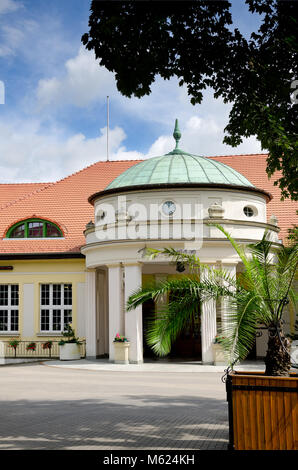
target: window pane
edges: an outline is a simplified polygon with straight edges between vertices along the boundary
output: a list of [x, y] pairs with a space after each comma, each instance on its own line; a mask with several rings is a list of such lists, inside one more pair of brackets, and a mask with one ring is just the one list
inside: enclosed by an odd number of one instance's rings
[[252, 217], [254, 214], [254, 212], [252, 208], [247, 206], [243, 209], [245, 215], [248, 217]]
[[54, 309], [53, 312], [53, 331], [61, 331], [61, 310]]
[[50, 303], [50, 287], [48, 284], [44, 284], [42, 285], [41, 286], [41, 305], [49, 305]]
[[18, 306], [19, 304], [19, 286], [17, 285], [11, 285], [11, 305], [14, 306]]
[[0, 310], [0, 331], [8, 331], [8, 311], [6, 310]]
[[18, 310], [11, 310], [11, 331], [18, 331]]
[[64, 310], [64, 329], [65, 327], [65, 326], [72, 322], [72, 310]]
[[8, 306], [8, 285], [0, 285], [0, 306]]
[[49, 237], [61, 237], [61, 234], [57, 227], [50, 223], [47, 223], [46, 230], [46, 236]]
[[18, 226], [11, 232], [10, 237], [11, 238], [24, 238], [25, 234], [25, 224], [22, 224]]
[[41, 331], [49, 331], [50, 327], [49, 322], [50, 318], [50, 314], [49, 310], [41, 310]]
[[54, 284], [53, 287], [53, 305], [61, 305], [61, 290], [62, 286], [59, 284]]
[[43, 223], [41, 222], [29, 222], [28, 225], [28, 237], [31, 238], [42, 238], [43, 236]]
[[72, 284], [64, 284], [64, 305], [72, 305]]

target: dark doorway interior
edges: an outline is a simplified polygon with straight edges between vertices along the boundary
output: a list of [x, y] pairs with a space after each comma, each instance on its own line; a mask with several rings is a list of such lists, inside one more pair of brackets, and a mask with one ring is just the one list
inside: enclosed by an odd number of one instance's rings
[[154, 318], [155, 310], [155, 304], [153, 300], [148, 300], [150, 301], [145, 302], [142, 307], [143, 317], [143, 354], [144, 358], [148, 358], [152, 359], [157, 357], [150, 347], [148, 346], [146, 338], [148, 327], [150, 320]]
[[253, 361], [257, 359], [256, 342], [257, 341], [255, 341], [253, 346], [251, 350], [248, 355], [247, 354], [246, 360], [251, 360]]
[[195, 318], [193, 318], [190, 324], [180, 335], [174, 344], [173, 344], [171, 352], [169, 356], [172, 358], [179, 359], [179, 358], [184, 359], [200, 361], [202, 359], [201, 340], [201, 329], [200, 316], [198, 313]]
[[[198, 313], [188, 326], [180, 335], [173, 345], [170, 353], [167, 357], [168, 359], [179, 360], [192, 360], [201, 361], [202, 357], [201, 340], [201, 329], [200, 314]], [[146, 340], [146, 336], [148, 329], [148, 324], [151, 319], [154, 318], [155, 308], [155, 302], [151, 300], [143, 304], [143, 350], [144, 358], [151, 359], [159, 359], [148, 345]]]

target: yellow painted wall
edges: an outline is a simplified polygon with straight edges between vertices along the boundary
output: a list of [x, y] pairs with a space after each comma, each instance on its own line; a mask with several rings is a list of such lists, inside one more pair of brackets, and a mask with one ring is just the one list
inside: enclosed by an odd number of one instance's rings
[[144, 286], [149, 285], [155, 282], [155, 275], [153, 274], [143, 274], [142, 277], [142, 285]]
[[[14, 339], [29, 341], [37, 341], [57, 339], [57, 336], [52, 336], [43, 334], [39, 337], [40, 329], [40, 284], [61, 283], [72, 283], [72, 297], [73, 301], [72, 308], [72, 324], [74, 329], [77, 330], [77, 284], [85, 282], [85, 259], [70, 259], [68, 260], [31, 260], [1, 261], [0, 266], [13, 266], [13, 271], [0, 271], [0, 284], [19, 284], [19, 336], [9, 336], [0, 333], [0, 340], [8, 341]], [[23, 286], [28, 283], [34, 284], [34, 328], [35, 334], [31, 337], [22, 337], [23, 326], [24, 290]]]

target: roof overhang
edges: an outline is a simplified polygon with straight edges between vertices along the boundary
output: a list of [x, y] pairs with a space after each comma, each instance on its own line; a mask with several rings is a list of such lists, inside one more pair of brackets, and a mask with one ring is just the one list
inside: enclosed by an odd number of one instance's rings
[[95, 200], [102, 197], [111, 195], [116, 194], [140, 191], [141, 190], [151, 190], [174, 189], [211, 189], [215, 190], [219, 189], [233, 191], [251, 192], [256, 193], [261, 196], [266, 198], [267, 202], [271, 200], [273, 197], [270, 193], [262, 189], [257, 188], [252, 186], [246, 186], [225, 184], [203, 183], [191, 183], [165, 183], [155, 184], [139, 185], [123, 187], [114, 188], [108, 189], [95, 193], [88, 198], [88, 202], [93, 205]]
[[68, 259], [85, 258], [85, 257], [82, 253], [78, 252], [63, 252], [59, 253], [0, 253], [0, 260], [37, 260], [42, 259], [40, 260], [51, 259]]

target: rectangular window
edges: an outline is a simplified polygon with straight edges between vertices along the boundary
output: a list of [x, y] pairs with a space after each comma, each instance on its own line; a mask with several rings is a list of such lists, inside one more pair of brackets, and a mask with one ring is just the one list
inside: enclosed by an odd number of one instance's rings
[[0, 287], [0, 332], [18, 332], [19, 326], [19, 285], [5, 285], [1, 284]]
[[28, 225], [28, 238], [42, 238], [43, 236], [43, 223], [41, 222], [29, 222]]
[[40, 318], [40, 327], [42, 332], [62, 332], [67, 324], [71, 323], [72, 319], [72, 284], [42, 284], [40, 291], [40, 307], [41, 311]]

